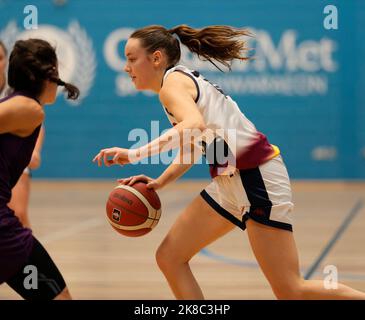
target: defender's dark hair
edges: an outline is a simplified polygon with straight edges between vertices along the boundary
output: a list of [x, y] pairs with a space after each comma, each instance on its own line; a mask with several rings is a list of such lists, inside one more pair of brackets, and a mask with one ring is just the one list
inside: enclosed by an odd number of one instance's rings
[[77, 99], [80, 93], [78, 88], [71, 84], [63, 82], [58, 75], [58, 63], [55, 49], [46, 41], [39, 39], [30, 39], [28, 40], [20, 40], [16, 42], [9, 58], [8, 79], [9, 86], [15, 91], [25, 91], [37, 97], [41, 94], [44, 88], [44, 81], [47, 80], [55, 82], [60, 86], [64, 86], [67, 93], [67, 98], [73, 100]]
[[137, 30], [129, 37], [140, 39], [144, 48], [150, 53], [160, 49], [164, 50], [169, 60], [169, 65], [175, 65], [180, 59], [181, 53], [179, 40], [172, 35], [176, 34], [182, 44], [186, 45], [190, 51], [197, 54], [199, 58], [209, 61], [217, 68], [222, 71], [212, 60], [218, 61], [230, 69], [232, 60], [236, 59], [243, 60], [250, 59], [242, 54], [248, 49], [244, 40], [238, 38], [242, 36], [252, 36], [248, 30], [235, 28], [228, 26], [219, 26], [221, 25], [210, 26], [200, 29], [195, 29], [186, 25], [180, 25], [168, 30], [162, 26], [152, 25]]

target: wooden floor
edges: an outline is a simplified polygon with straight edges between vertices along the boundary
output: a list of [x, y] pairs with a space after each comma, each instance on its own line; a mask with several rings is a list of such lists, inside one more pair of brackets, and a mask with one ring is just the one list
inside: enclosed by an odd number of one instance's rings
[[[200, 191], [209, 181], [182, 182], [174, 184], [159, 192], [163, 206], [162, 218], [155, 230], [146, 236], [138, 238], [130, 238], [119, 235], [111, 228], [105, 218], [105, 201], [109, 192], [114, 187], [114, 182], [92, 182], [34, 181], [31, 198], [30, 215], [34, 233], [45, 246], [62, 272], [74, 299], [174, 299], [155, 262], [155, 251], [160, 242], [179, 213]], [[293, 193], [295, 205], [294, 218], [294, 233], [299, 251], [301, 267], [304, 275], [317, 259], [334, 236], [339, 235], [333, 246], [325, 256], [313, 278], [324, 279], [323, 268], [327, 265], [335, 265], [338, 269], [340, 281], [355, 288], [365, 291], [365, 206], [359, 209], [355, 207], [361, 200], [365, 203], [365, 183], [293, 182]], [[246, 233], [236, 229], [212, 245], [193, 259], [191, 265], [207, 299], [274, 299], [271, 289], [257, 265], [249, 245]], [[20, 299], [7, 285], [1, 285], [0, 290], [0, 299]], [[349, 224], [342, 234], [338, 230], [345, 219]], [[351, 214], [356, 216], [350, 221]]]

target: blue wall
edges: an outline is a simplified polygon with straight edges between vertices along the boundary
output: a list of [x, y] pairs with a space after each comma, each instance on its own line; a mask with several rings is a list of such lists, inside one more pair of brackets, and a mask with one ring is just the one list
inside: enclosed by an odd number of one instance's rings
[[[130, 30], [151, 24], [159, 24], [169, 27], [184, 23], [196, 27], [214, 24], [225, 24], [252, 29], [257, 37], [248, 44], [253, 47], [256, 58], [247, 64], [235, 63], [232, 72], [223, 74], [187, 54], [184, 55], [184, 62], [218, 84], [237, 101], [241, 109], [272, 142], [280, 146], [292, 178], [304, 178], [365, 179], [365, 64], [362, 60], [365, 56], [365, 2], [354, 0], [341, 1], [299, 0], [192, 1], [91, 1], [87, 0], [69, 1], [63, 6], [57, 6], [51, 1], [34, 1], [38, 10], [39, 29], [32, 36], [46, 35], [57, 48], [60, 60], [61, 74], [66, 80], [78, 84], [84, 92], [81, 103], [72, 106], [61, 95], [54, 106], [47, 107], [46, 134], [42, 167], [34, 175], [38, 177], [55, 178], [92, 178], [119, 177], [142, 173], [155, 176], [164, 170], [164, 165], [131, 165], [124, 168], [98, 168], [90, 161], [100, 148], [115, 146], [132, 146], [135, 141], [128, 141], [128, 133], [135, 128], [145, 128], [150, 135], [151, 120], [159, 120], [160, 130], [167, 129], [169, 125], [156, 96], [135, 92], [127, 76], [123, 74], [123, 46]], [[0, 38], [10, 46], [18, 38], [31, 36], [23, 28], [25, 1], [2, 0], [0, 4]], [[329, 4], [336, 5], [339, 13], [339, 30], [326, 30], [323, 26], [324, 15], [323, 8]], [[195, 178], [209, 177], [205, 165], [198, 165], [190, 170], [184, 177]]]

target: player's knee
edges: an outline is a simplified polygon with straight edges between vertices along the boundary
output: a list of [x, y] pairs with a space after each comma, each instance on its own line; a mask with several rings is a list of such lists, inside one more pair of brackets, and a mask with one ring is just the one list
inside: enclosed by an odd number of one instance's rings
[[155, 254], [155, 257], [157, 264], [161, 270], [163, 270], [167, 269], [170, 264], [171, 264], [169, 252], [170, 253], [172, 252], [163, 244], [161, 244], [158, 248]]
[[178, 250], [175, 249], [167, 244], [163, 242], [158, 248], [155, 255], [156, 261], [159, 267], [162, 271], [167, 270], [168, 270], [175, 265], [178, 264], [181, 259], [180, 258], [178, 254]]

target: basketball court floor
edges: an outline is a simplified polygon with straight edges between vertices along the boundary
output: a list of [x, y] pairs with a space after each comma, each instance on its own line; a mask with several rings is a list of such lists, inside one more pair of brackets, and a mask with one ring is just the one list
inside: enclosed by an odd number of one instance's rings
[[[74, 299], [170, 299], [174, 298], [155, 262], [155, 251], [179, 213], [210, 181], [186, 181], [175, 183], [158, 192], [162, 202], [162, 214], [160, 222], [150, 234], [137, 238], [129, 238], [118, 234], [106, 221], [105, 202], [109, 193], [114, 185], [114, 181], [103, 182], [93, 181], [33, 181], [30, 208], [30, 217], [34, 233], [45, 246], [62, 272]], [[324, 267], [328, 265], [337, 266], [339, 281], [365, 292], [365, 183], [319, 182], [293, 182], [294, 214], [294, 231], [303, 275], [312, 274], [311, 278], [325, 279]], [[206, 248], [191, 261], [192, 269], [200, 284], [207, 299], [274, 299], [271, 289], [257, 265], [249, 245], [246, 233], [237, 228], [235, 230]], [[0, 290], [0, 300], [21, 299], [6, 285], [1, 285]]]

